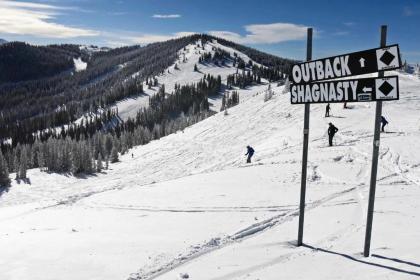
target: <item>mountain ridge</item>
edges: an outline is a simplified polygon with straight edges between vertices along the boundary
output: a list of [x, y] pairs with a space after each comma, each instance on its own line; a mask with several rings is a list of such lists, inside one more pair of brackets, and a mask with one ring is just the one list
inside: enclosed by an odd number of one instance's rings
[[[36, 47], [21, 43], [8, 44], [5, 46], [20, 47], [33, 51], [44, 50], [57, 53], [57, 58], [60, 62], [59, 67], [53, 64], [53, 69], [60, 69], [63, 75], [48, 77], [38, 80], [14, 83], [3, 83], [0, 87], [0, 100], [4, 101], [0, 107], [3, 111], [3, 123], [6, 125], [20, 121], [20, 131], [33, 132], [64, 125], [81, 117], [84, 113], [88, 113], [94, 108], [104, 108], [116, 102], [142, 92], [140, 84], [164, 72], [178, 57], [178, 52], [190, 43], [194, 43], [198, 40], [208, 41], [219, 39], [206, 35], [194, 35], [163, 42], [150, 44], [145, 46], [132, 46], [88, 53], [84, 52], [78, 45], [50, 45], [46, 47]], [[292, 62], [291, 60], [278, 58], [273, 63], [272, 69], [285, 73]], [[272, 57], [254, 49], [243, 47], [244, 52], [260, 61]], [[83, 62], [87, 63], [85, 70], [73, 73], [74, 61], [76, 57], [81, 57]], [[2, 46], [0, 50], [0, 56], [11, 57], [4, 52], [11, 48]], [[13, 137], [14, 133], [9, 133], [0, 127], [3, 137]], [[13, 60], [7, 60], [10, 62], [4, 64], [4, 69], [9, 64], [13, 64]], [[57, 108], [65, 108], [65, 111], [57, 111]], [[67, 61], [63, 67], [62, 60]], [[19, 67], [26, 64], [22, 62]]]

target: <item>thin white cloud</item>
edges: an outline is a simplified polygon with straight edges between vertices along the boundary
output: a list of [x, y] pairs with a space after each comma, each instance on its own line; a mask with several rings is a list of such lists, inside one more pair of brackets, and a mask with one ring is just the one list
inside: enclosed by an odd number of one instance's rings
[[407, 55], [416, 56], [420, 57], [420, 51], [406, 51], [401, 53], [404, 55]]
[[208, 33], [211, 35], [233, 41], [238, 43], [245, 44], [268, 44], [279, 43], [288, 41], [301, 40], [305, 39], [307, 32], [307, 26], [294, 24], [290, 23], [273, 23], [271, 24], [258, 24], [246, 25], [245, 28], [248, 34], [241, 35], [237, 33], [228, 31], [209, 31]]
[[195, 34], [194, 32], [178, 32], [171, 34], [167, 35], [159, 34], [144, 34], [136, 36], [128, 36], [121, 38], [120, 37], [120, 42], [122, 38], [122, 42], [126, 42], [129, 44], [147, 44], [157, 42], [167, 41], [168, 40], [178, 38]]
[[347, 31], [337, 31], [331, 34], [334, 36], [343, 36], [351, 34]]
[[414, 16], [418, 17], [420, 14], [420, 6], [418, 5], [414, 5], [416, 6], [404, 6], [403, 9], [403, 15], [407, 17], [411, 17]]
[[152, 17], [152, 18], [167, 19], [181, 18], [181, 15], [179, 14], [154, 14]]
[[415, 13], [414, 9], [410, 8], [412, 7], [406, 6], [404, 7], [403, 8], [403, 15], [409, 17], [409, 16], [413, 16]]
[[[302, 40], [306, 38], [307, 26], [290, 23], [273, 23], [269, 24], [256, 24], [246, 25], [245, 28], [248, 34], [242, 35], [234, 32], [221, 30], [213, 30], [206, 32], [213, 36], [223, 38], [241, 44], [271, 44], [297, 40]], [[164, 41], [194, 34], [196, 32], [178, 32], [170, 34], [143, 34], [141, 35], [117, 36], [109, 34], [107, 42], [108, 44], [113, 46], [118, 45], [141, 44], [141, 45]], [[315, 32], [316, 36], [319, 32]]]
[[343, 24], [348, 27], [353, 26], [356, 24], [353, 22], [344, 22]]
[[192, 35], [197, 33], [193, 32], [178, 32], [170, 34], [137, 34], [132, 32], [120, 31], [116, 31], [112, 32], [102, 32], [101, 36], [106, 44], [107, 46], [114, 47], [118, 47], [136, 44], [144, 45], [157, 42], [161, 42], [182, 37]]
[[[213, 36], [222, 38], [242, 44], [270, 44], [296, 40], [302, 40], [306, 38], [307, 30], [307, 26], [288, 23], [274, 23], [270, 24], [258, 24], [246, 25], [245, 28], [248, 34], [243, 35], [233, 32], [216, 30], [208, 31], [207, 33]], [[133, 44], [146, 44], [164, 41], [189, 35], [196, 34], [195, 32], [178, 32], [170, 34], [155, 34], [127, 35], [123, 36], [120, 34], [110, 34], [106, 35], [108, 45], [113, 46], [119, 46]], [[320, 31], [316, 30], [315, 35], [317, 35]]]
[[62, 10], [77, 10], [77, 8], [69, 7], [60, 7], [52, 5], [30, 2], [17, 2], [6, 0], [0, 0], [0, 14], [2, 15], [0, 18], [0, 33], [19, 35], [28, 35], [37, 37], [52, 38], [72, 38], [79, 37], [96, 36], [100, 35], [100, 32], [94, 30], [68, 26], [54, 22], [52, 21], [55, 20]]
[[121, 16], [126, 15], [129, 13], [127, 12], [110, 12], [107, 14], [114, 16]]

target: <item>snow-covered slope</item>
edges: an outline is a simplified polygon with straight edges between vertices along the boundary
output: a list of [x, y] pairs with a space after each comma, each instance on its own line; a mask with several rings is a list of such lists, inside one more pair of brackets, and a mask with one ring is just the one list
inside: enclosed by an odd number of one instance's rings
[[[290, 105], [289, 94], [281, 94], [283, 87], [274, 87], [275, 96], [265, 103], [263, 95], [253, 92], [226, 115], [219, 113], [185, 130], [134, 149], [122, 157], [120, 163], [111, 165], [111, 170], [85, 178], [43, 173], [37, 170], [29, 170], [30, 184], [16, 183], [0, 197], [0, 279], [171, 279], [186, 277], [197, 279], [413, 279], [420, 276], [419, 262], [420, 256], [419, 206], [420, 186], [420, 82], [417, 77], [400, 74], [401, 101], [384, 104], [383, 112], [389, 121], [388, 131], [381, 136], [380, 160], [371, 258], [362, 258], [373, 132], [374, 103], [350, 103], [351, 109], [344, 109], [338, 104], [332, 104], [332, 118], [324, 118], [324, 105], [311, 106], [311, 121], [307, 202], [304, 239], [306, 247], [295, 247], [300, 183], [300, 169], [303, 117], [303, 106]], [[330, 120], [340, 129], [333, 147], [327, 147], [326, 128]], [[247, 144], [255, 148], [254, 164], [246, 165], [244, 155]]]
[[[224, 46], [216, 41], [204, 43], [204, 50], [201, 48], [203, 42], [199, 41], [195, 44], [189, 44], [184, 49], [180, 50], [177, 61], [171, 66], [165, 70], [163, 74], [157, 76], [159, 85], [155, 87], [149, 88], [144, 82], [144, 93], [121, 101], [116, 104], [120, 117], [124, 120], [130, 117], [135, 117], [139, 109], [148, 105], [149, 97], [153, 95], [158, 91], [160, 86], [163, 84], [167, 93], [173, 92], [175, 84], [182, 85], [196, 83], [202, 79], [204, 75], [210, 74], [216, 77], [220, 74], [222, 82], [226, 83], [226, 76], [236, 73], [237, 69], [233, 65], [233, 61], [227, 61], [224, 66], [217, 66], [211, 63], [199, 64], [199, 58], [204, 53], [211, 53], [213, 56], [215, 49], [219, 48], [230, 53], [233, 58], [235, 53], [246, 62], [251, 60], [256, 65], [262, 66], [244, 54], [234, 49]], [[251, 92], [261, 92], [267, 89], [267, 85], [263, 84], [244, 89], [237, 89], [241, 100], [248, 98]], [[221, 105], [221, 100], [222, 96], [210, 98], [210, 108], [216, 112], [220, 111]], [[198, 71], [194, 71], [194, 65], [197, 65]], [[268, 82], [263, 79], [263, 82]]]
[[87, 66], [87, 62], [84, 62], [80, 57], [76, 59], [74, 57], [73, 59], [74, 63], [75, 71], [78, 72], [85, 70]]

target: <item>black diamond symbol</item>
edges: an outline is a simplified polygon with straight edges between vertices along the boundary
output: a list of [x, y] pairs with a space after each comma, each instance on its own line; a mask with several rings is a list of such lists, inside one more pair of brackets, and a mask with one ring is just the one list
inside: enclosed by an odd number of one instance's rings
[[386, 81], [384, 81], [382, 85], [379, 88], [379, 89], [386, 97], [394, 88], [394, 87]]
[[385, 51], [381, 57], [380, 56], [380, 60], [385, 64], [388, 65], [394, 60], [395, 56], [391, 53], [387, 51]]

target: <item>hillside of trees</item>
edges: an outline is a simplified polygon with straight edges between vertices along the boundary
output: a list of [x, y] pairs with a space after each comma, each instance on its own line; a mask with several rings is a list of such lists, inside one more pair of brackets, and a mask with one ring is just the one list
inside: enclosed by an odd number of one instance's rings
[[250, 58], [256, 62], [268, 67], [274, 68], [274, 69], [283, 73], [290, 73], [291, 67], [296, 61], [289, 59], [280, 57], [265, 53], [255, 49], [229, 41], [225, 39], [212, 36], [204, 34], [202, 36], [203, 40], [207, 40], [208, 41], [216, 39], [220, 44], [230, 47], [239, 51], [245, 54]]
[[[94, 111], [98, 108], [110, 105], [117, 101], [136, 94], [142, 93], [142, 82], [146, 79], [161, 73], [176, 60], [178, 51], [193, 40], [190, 36], [183, 38], [160, 43], [151, 44], [144, 47], [137, 46], [120, 48], [107, 52], [100, 52], [94, 53], [88, 63], [87, 69], [69, 76], [56, 76], [51, 78], [12, 84], [4, 84], [0, 86], [0, 134], [2, 138], [13, 138], [14, 144], [26, 142], [33, 132], [70, 123], [85, 113]], [[134, 73], [138, 73], [135, 77], [131, 77]]]
[[33, 142], [13, 146], [5, 143], [1, 143], [0, 160], [0, 185], [6, 186], [11, 182], [7, 180], [9, 172], [16, 172], [16, 180], [25, 180], [27, 168], [40, 168], [45, 171], [62, 173], [69, 172], [76, 175], [80, 173], [88, 174], [98, 172], [107, 167], [109, 163], [117, 162], [119, 154], [123, 154], [136, 145], [141, 145], [183, 129], [211, 115], [209, 109], [208, 96], [220, 91], [221, 85], [221, 78], [208, 75], [196, 84], [181, 86], [177, 85], [173, 94], [167, 95], [163, 85], [155, 95], [149, 99], [149, 107], [139, 110], [134, 119], [129, 119], [125, 122], [121, 121], [112, 127], [107, 127], [108, 123], [117, 116], [115, 111], [108, 110], [100, 115], [79, 124], [73, 124], [66, 129], [62, 128], [60, 132], [49, 131], [35, 136]]
[[[35, 52], [30, 45], [19, 43], [8, 43], [10, 53], [34, 61], [33, 69], [45, 67], [44, 72], [38, 75], [48, 75], [68, 69], [67, 58], [80, 57], [89, 64], [86, 70], [69, 74], [58, 75], [26, 81], [0, 83], [0, 185], [7, 183], [7, 172], [16, 172], [16, 179], [26, 179], [26, 168], [38, 167], [49, 172], [91, 173], [99, 171], [110, 162], [118, 161], [118, 153], [124, 153], [134, 145], [140, 145], [182, 129], [210, 115], [208, 100], [208, 96], [220, 94], [222, 87], [221, 76], [204, 75], [201, 81], [191, 85], [176, 86], [173, 94], [167, 94], [163, 85], [159, 85], [156, 76], [163, 72], [178, 59], [178, 51], [200, 39], [204, 43], [209, 40], [214, 40], [243, 52], [264, 66], [258, 66], [220, 49], [215, 49], [214, 56], [204, 52], [199, 63], [213, 63], [221, 66], [228, 61], [232, 62], [237, 69], [237, 73], [229, 76], [225, 86], [229, 89], [233, 86], [243, 88], [252, 84], [260, 83], [262, 77], [274, 82], [283, 78], [281, 73], [287, 72], [293, 61], [276, 57], [221, 39], [206, 35], [194, 35], [144, 46], [132, 46], [88, 53], [81, 51], [78, 45], [53, 45], [45, 47], [37, 47]], [[142, 93], [145, 80], [147, 86], [160, 86], [159, 91], [149, 99], [149, 107], [140, 110], [135, 118], [122, 121], [115, 110], [108, 109], [116, 102], [130, 96]], [[239, 102], [239, 94], [234, 91], [224, 96], [222, 110], [235, 105]], [[88, 113], [92, 116], [76, 124], [74, 121]], [[12, 72], [7, 74], [11, 80], [16, 79], [18, 74]], [[27, 48], [31, 49], [28, 54], [19, 54]], [[15, 60], [5, 60], [3, 67]], [[49, 59], [38, 61], [42, 57], [48, 55]]]
[[56, 75], [64, 71], [73, 69], [74, 65], [73, 60], [74, 57], [79, 57], [82, 55], [78, 47], [74, 45], [63, 45], [59, 46], [55, 45], [49, 46], [34, 46], [21, 42], [11, 42], [0, 45], [0, 84], [5, 83], [33, 80], [49, 77]]

